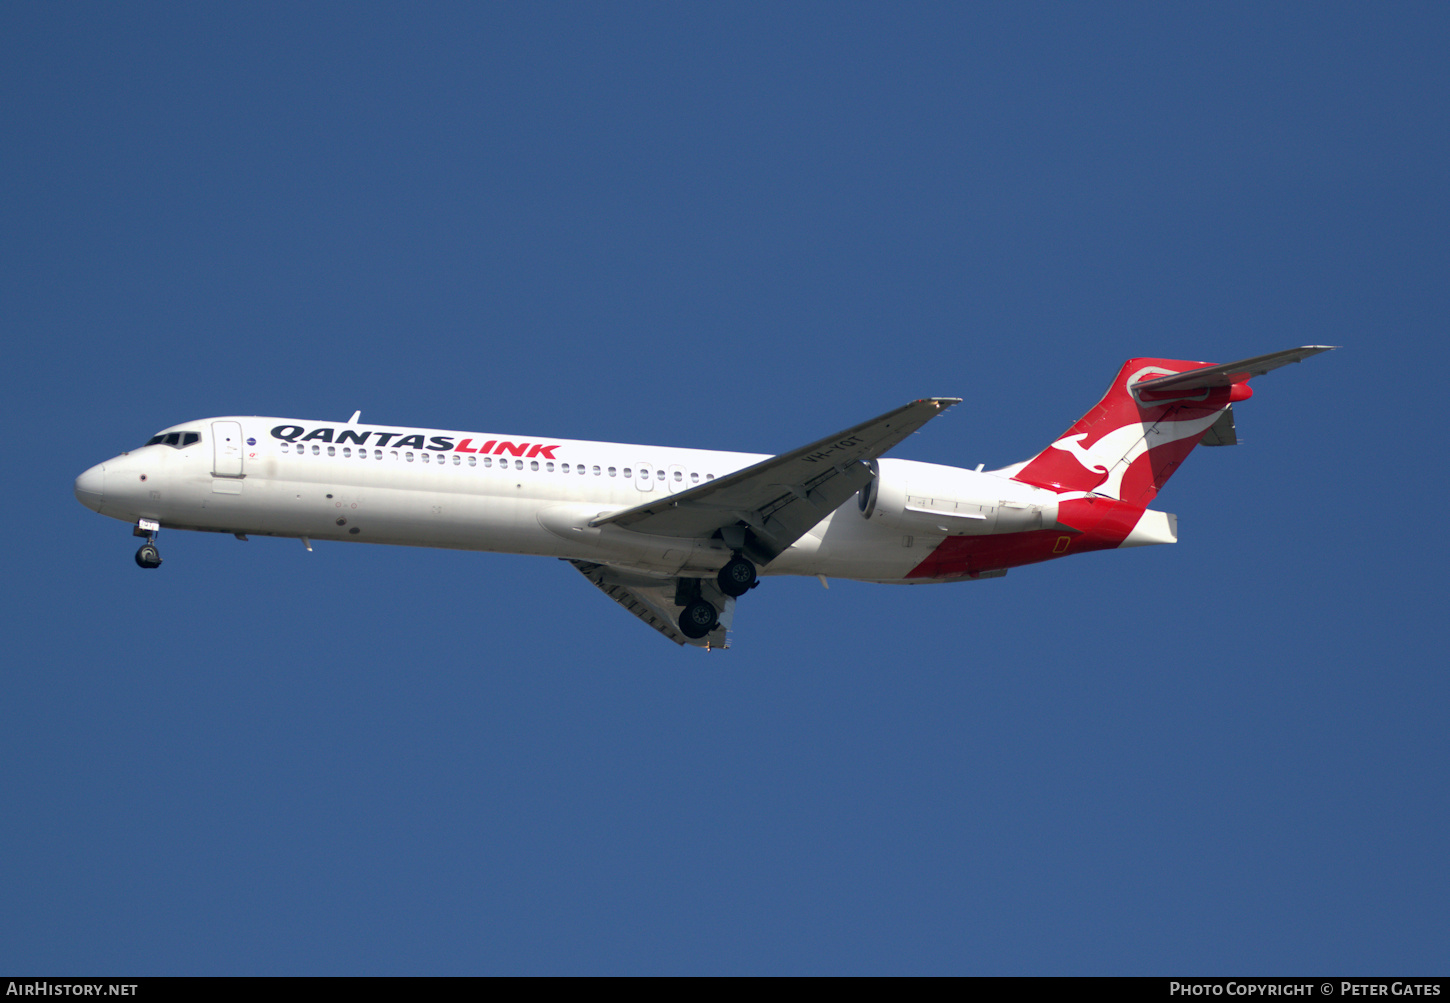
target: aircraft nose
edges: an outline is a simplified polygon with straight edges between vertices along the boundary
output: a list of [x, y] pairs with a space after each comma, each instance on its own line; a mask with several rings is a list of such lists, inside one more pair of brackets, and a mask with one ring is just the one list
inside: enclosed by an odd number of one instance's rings
[[105, 469], [104, 463], [89, 468], [76, 478], [74, 486], [74, 492], [78, 500], [87, 507], [95, 511], [99, 511], [104, 499]]

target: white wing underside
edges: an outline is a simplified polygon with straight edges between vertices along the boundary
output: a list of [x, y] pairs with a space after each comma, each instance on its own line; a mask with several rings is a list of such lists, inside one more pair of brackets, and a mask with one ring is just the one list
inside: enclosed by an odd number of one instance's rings
[[733, 620], [736, 600], [721, 593], [715, 583], [707, 579], [699, 581], [701, 596], [711, 602], [718, 611], [719, 627], [704, 637], [696, 639], [687, 637], [678, 627], [678, 618], [684, 607], [675, 603], [678, 578], [652, 576], [615, 567], [571, 559], [571, 564], [603, 592], [625, 609], [677, 644], [722, 649], [729, 647], [729, 629]]

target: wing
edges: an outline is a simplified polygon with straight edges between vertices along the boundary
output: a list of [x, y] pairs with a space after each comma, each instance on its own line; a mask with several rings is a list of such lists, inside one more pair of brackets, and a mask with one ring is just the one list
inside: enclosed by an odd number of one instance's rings
[[732, 622], [736, 599], [723, 595], [711, 580], [699, 580], [700, 594], [712, 603], [718, 611], [719, 626], [704, 637], [696, 639], [688, 638], [676, 625], [684, 604], [676, 604], [679, 579], [654, 577], [609, 566], [571, 559], [571, 564], [603, 592], [624, 608], [674, 642], [708, 648], [729, 648], [728, 632]]
[[1331, 350], [1336, 346], [1305, 346], [1230, 363], [1204, 367], [1135, 383], [1131, 388], [1136, 391], [1179, 391], [1232, 385], [1290, 363], [1296, 363], [1319, 353]]
[[708, 540], [719, 531], [727, 544], [761, 565], [767, 564], [869, 482], [872, 475], [865, 462], [880, 456], [960, 399], [932, 398], [914, 402], [826, 438], [676, 494], [595, 519], [589, 524], [596, 527], [612, 523], [644, 534]]

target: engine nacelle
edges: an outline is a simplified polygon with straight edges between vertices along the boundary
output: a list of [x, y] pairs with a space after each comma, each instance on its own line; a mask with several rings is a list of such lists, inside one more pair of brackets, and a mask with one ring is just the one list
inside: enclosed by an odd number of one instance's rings
[[995, 476], [955, 468], [904, 461], [885, 461], [873, 465], [873, 480], [858, 495], [858, 505], [863, 517], [884, 527], [909, 535], [937, 536], [942, 535], [958, 536], [1021, 532], [1054, 528], [1057, 518], [1057, 502], [1052, 493]]

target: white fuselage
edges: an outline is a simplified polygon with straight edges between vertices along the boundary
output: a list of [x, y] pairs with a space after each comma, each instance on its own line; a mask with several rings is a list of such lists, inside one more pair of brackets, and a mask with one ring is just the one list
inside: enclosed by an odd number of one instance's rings
[[[190, 445], [157, 443], [114, 457], [82, 474], [76, 493], [89, 508], [124, 521], [152, 520], [165, 528], [539, 555], [617, 565], [663, 575], [713, 575], [731, 556], [722, 541], [650, 536], [616, 526], [588, 527], [591, 519], [689, 488], [767, 459], [760, 454], [257, 417], [223, 417], [184, 423], [164, 432], [200, 434]], [[1001, 475], [902, 460], [880, 459], [877, 479], [880, 495], [868, 519], [855, 498], [828, 515], [760, 573], [902, 582], [946, 537], [1018, 532], [1053, 525], [1057, 495]]]

